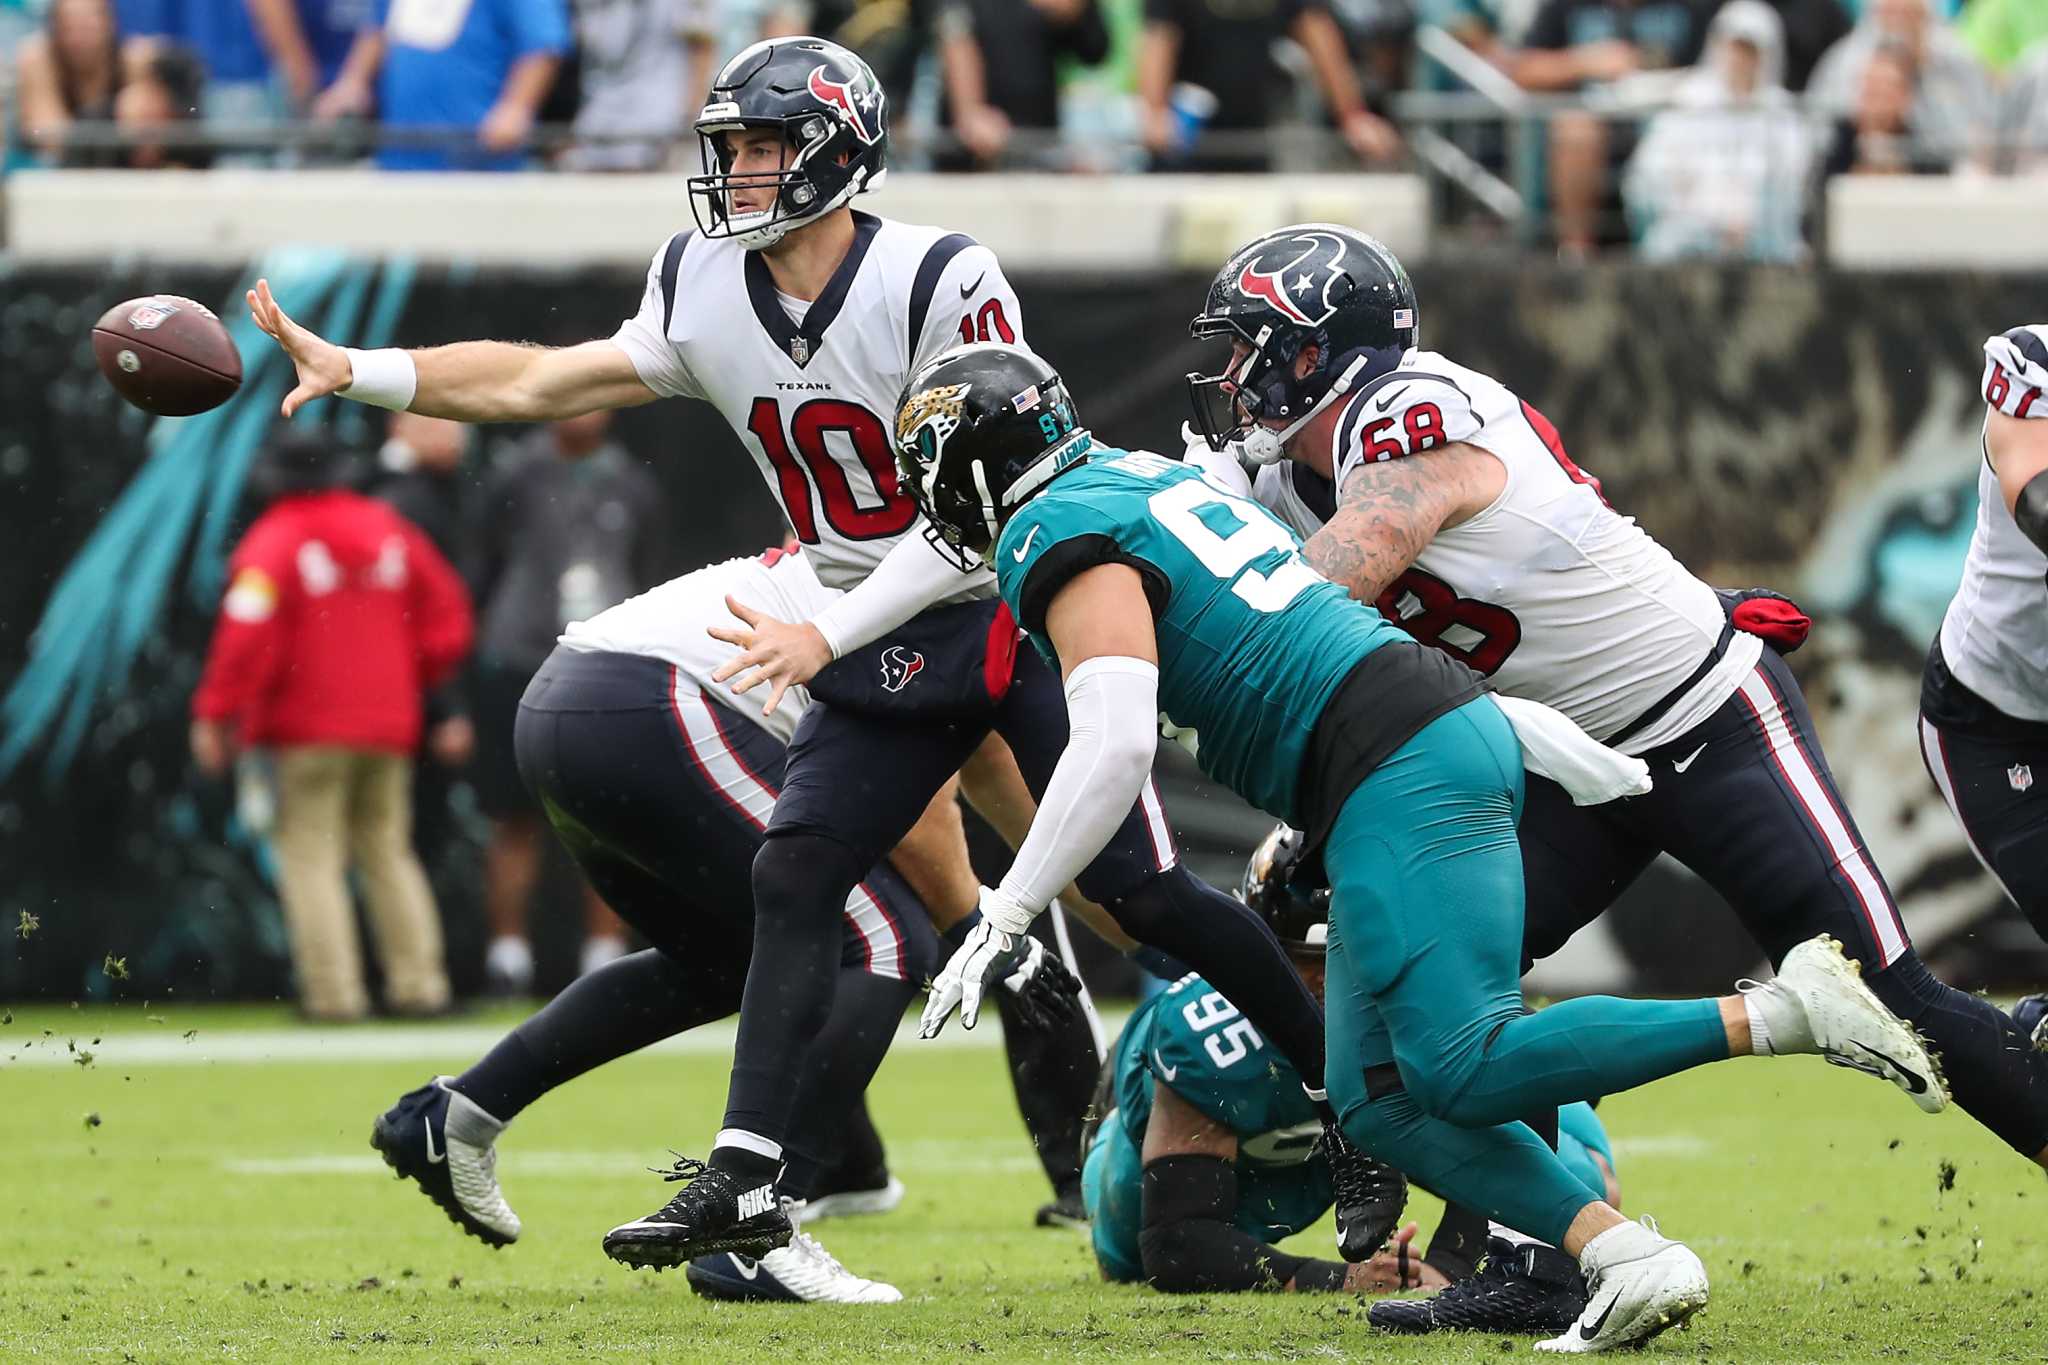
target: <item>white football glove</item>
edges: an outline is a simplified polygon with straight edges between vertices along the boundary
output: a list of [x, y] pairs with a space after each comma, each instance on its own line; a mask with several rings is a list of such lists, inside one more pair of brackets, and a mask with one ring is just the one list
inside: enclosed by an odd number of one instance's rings
[[1045, 945], [1025, 933], [1033, 916], [1002, 891], [984, 887], [981, 892], [982, 917], [934, 980], [920, 1022], [920, 1037], [929, 1039], [937, 1035], [957, 1005], [964, 1028], [971, 1029], [977, 1024], [980, 1007], [991, 985], [998, 982], [1020, 995], [1045, 962]]

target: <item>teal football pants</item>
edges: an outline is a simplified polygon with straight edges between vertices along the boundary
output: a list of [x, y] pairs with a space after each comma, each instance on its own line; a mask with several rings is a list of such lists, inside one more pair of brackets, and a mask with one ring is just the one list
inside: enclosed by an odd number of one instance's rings
[[[1627, 1089], [1729, 1055], [1717, 1005], [1713, 1000], [1666, 1002], [1588, 996], [1527, 1015], [1519, 986], [1524, 880], [1516, 831], [1523, 781], [1519, 745], [1504, 714], [1484, 696], [1436, 719], [1385, 761], [1347, 798], [1323, 851], [1333, 890], [1326, 991], [1329, 1095], [1351, 1140], [1446, 1197], [1532, 1236], [1556, 1243], [1588, 1197], [1588, 1189], [1517, 1116]], [[1377, 1068], [1379, 1081], [1368, 1095], [1367, 1071]]]

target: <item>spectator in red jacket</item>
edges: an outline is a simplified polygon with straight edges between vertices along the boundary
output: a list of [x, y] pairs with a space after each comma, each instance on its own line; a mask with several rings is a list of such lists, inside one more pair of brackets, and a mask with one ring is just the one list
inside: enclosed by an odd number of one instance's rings
[[424, 694], [453, 671], [472, 645], [473, 613], [461, 579], [423, 533], [384, 504], [342, 489], [339, 450], [325, 435], [293, 430], [279, 437], [253, 478], [269, 505], [237, 546], [204, 675], [192, 703], [191, 752], [202, 771], [221, 776], [239, 746], [275, 754], [276, 815], [271, 835], [303, 1012], [323, 1021], [361, 1018], [369, 1009], [345, 875], [352, 861], [361, 879], [391, 1010], [405, 1014], [437, 1013], [450, 1001], [433, 894], [411, 843], [411, 758], [420, 743]]

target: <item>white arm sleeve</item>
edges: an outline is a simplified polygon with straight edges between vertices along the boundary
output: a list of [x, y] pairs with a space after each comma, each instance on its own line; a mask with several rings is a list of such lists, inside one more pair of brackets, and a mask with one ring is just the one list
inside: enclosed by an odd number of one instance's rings
[[1029, 831], [999, 889], [1035, 916], [1101, 852], [1136, 802], [1150, 772], [1157, 743], [1158, 666], [1131, 656], [1101, 656], [1084, 661], [1066, 681], [1070, 733], [1068, 743], [1046, 788]]
[[863, 581], [855, 586], [812, 619], [836, 658], [874, 641], [930, 607], [966, 590], [994, 583], [992, 571], [982, 567], [965, 573], [930, 544], [921, 518]]

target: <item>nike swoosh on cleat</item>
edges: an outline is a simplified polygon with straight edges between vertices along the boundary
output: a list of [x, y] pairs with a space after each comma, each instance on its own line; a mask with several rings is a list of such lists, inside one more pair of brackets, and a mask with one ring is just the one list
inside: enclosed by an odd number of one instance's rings
[[728, 1257], [742, 1277], [749, 1281], [755, 1280], [759, 1274], [758, 1264], [751, 1262], [737, 1254], [728, 1253]]
[[1889, 1065], [1906, 1084], [1909, 1091], [1915, 1095], [1926, 1093], [1929, 1084], [1926, 1079], [1896, 1059], [1874, 1048], [1855, 1040], [1850, 1040], [1850, 1045], [1855, 1047]]
[[1582, 1321], [1579, 1326], [1579, 1332], [1582, 1340], [1590, 1342], [1598, 1336], [1619, 1301], [1620, 1292], [1618, 1288], [1601, 1314], [1589, 1327]]
[[979, 288], [985, 277], [985, 271], [970, 284], [965, 284], [959, 287], [963, 300], [969, 298]]
[[1701, 754], [1707, 746], [1704, 743], [1682, 760], [1673, 763], [1674, 773], [1683, 774]]
[[430, 1118], [423, 1117], [422, 1121], [425, 1130], [427, 1151], [427, 1159], [430, 1164], [439, 1164], [445, 1161], [445, 1149], [437, 1152]]

